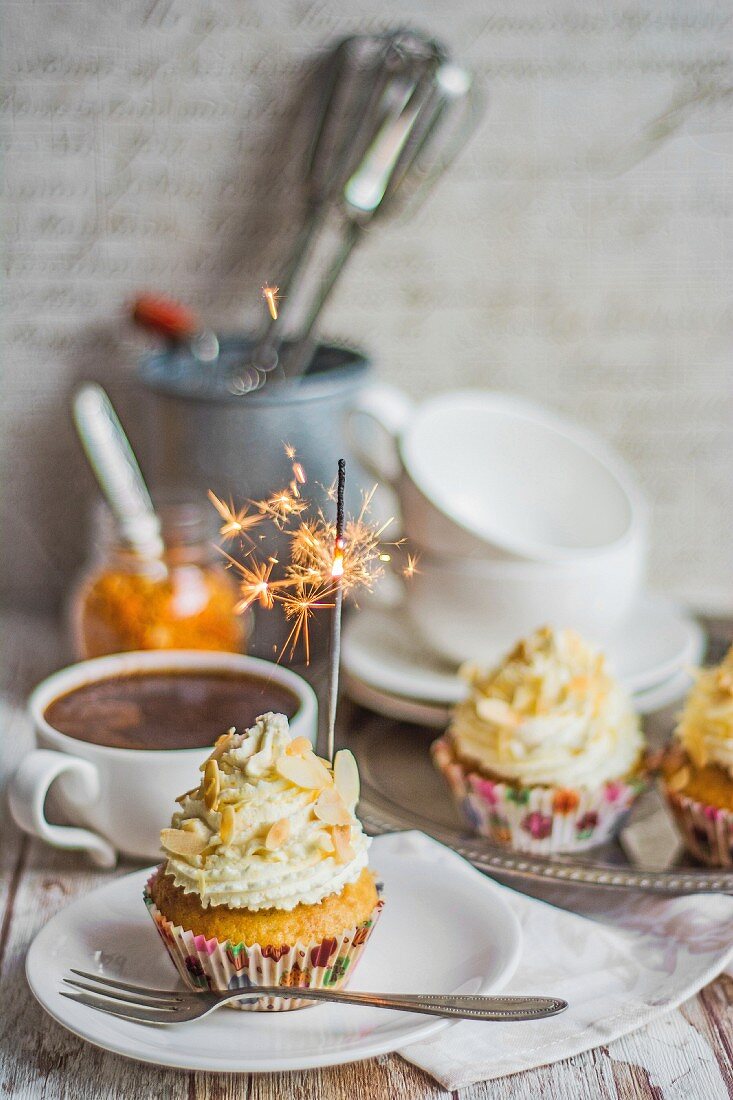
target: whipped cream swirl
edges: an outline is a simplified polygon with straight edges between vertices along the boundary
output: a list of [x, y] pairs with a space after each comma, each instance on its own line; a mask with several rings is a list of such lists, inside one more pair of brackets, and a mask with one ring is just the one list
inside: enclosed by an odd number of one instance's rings
[[290, 910], [299, 904], [315, 904], [357, 879], [367, 864], [368, 841], [353, 811], [358, 798], [358, 772], [352, 755], [346, 750], [336, 754], [333, 769], [314, 755], [307, 738], [292, 739], [285, 715], [269, 713], [259, 717], [253, 727], [240, 735], [232, 731], [219, 738], [212, 754], [202, 767], [203, 777], [200, 786], [177, 799], [181, 807], [173, 816], [171, 828], [162, 830], [161, 840], [168, 857], [165, 872], [187, 893], [196, 893], [204, 907], [222, 905], [254, 911], [267, 908]]
[[640, 761], [644, 741], [628, 695], [607, 671], [605, 658], [571, 630], [555, 632], [545, 627], [519, 643], [498, 667], [487, 671], [471, 665], [463, 667], [462, 674], [472, 688], [468, 699], [457, 707], [449, 732], [458, 756], [470, 765], [512, 784], [590, 788], [628, 775]]
[[703, 767], [708, 764], [714, 764], [725, 769], [733, 779], [733, 646], [719, 666], [697, 671], [694, 684], [689, 694], [675, 733], [676, 737], [696, 766]]

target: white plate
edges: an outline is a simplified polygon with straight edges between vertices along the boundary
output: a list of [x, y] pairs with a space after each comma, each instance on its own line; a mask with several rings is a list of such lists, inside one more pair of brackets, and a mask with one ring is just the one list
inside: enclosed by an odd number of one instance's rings
[[395, 720], [437, 729], [445, 729], [450, 720], [453, 707], [441, 704], [426, 703], [390, 693], [371, 686], [350, 675], [344, 675], [342, 679], [345, 693], [358, 704], [376, 713]]
[[693, 682], [690, 672], [685, 669], [664, 680], [659, 684], [637, 693], [632, 696], [634, 707], [640, 715], [649, 715], [682, 701], [688, 692]]
[[[453, 706], [419, 701], [382, 691], [347, 674], [343, 678], [344, 690], [352, 700], [378, 714], [399, 721], [436, 729], [445, 729], [449, 723]], [[646, 690], [632, 695], [634, 708], [639, 715], [648, 715], [681, 701], [691, 686], [692, 679], [688, 672], [682, 671]]]
[[[373, 604], [365, 607], [345, 625], [342, 646], [342, 661], [346, 673], [372, 688], [423, 703], [449, 705], [460, 701], [466, 689], [457, 676], [455, 668], [437, 658], [422, 643], [400, 609], [386, 609]], [[647, 594], [641, 598], [635, 611], [619, 633], [607, 642], [604, 648], [615, 671], [631, 693], [638, 693], [660, 685], [701, 660], [704, 644], [704, 633], [698, 623], [678, 605], [667, 599]]]
[[[61, 997], [62, 978], [71, 966], [153, 986], [172, 988], [181, 986], [143, 903], [141, 890], [151, 871], [146, 869], [112, 881], [64, 909], [39, 932], [28, 953], [26, 971], [30, 987], [42, 1006], [63, 1026], [97, 1046], [139, 1061], [184, 1069], [225, 1072], [274, 1072], [344, 1064], [399, 1049], [451, 1025], [449, 1021], [393, 1011], [323, 1004], [298, 1011], [274, 1014], [244, 1014], [223, 1008], [203, 1020], [167, 1028], [147, 1026], [111, 1017]], [[386, 906], [358, 968], [354, 988], [372, 991], [488, 992], [500, 989], [512, 976], [521, 954], [521, 929], [498, 887], [455, 853], [422, 834], [411, 832], [375, 837], [370, 861], [385, 886]]]

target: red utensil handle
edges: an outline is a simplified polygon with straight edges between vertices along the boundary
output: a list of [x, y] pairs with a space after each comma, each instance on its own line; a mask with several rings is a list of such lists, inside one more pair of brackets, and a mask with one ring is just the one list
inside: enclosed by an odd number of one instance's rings
[[184, 305], [164, 296], [152, 294], [139, 295], [132, 305], [132, 320], [141, 327], [169, 338], [180, 339], [191, 336], [200, 329], [199, 321], [194, 312]]

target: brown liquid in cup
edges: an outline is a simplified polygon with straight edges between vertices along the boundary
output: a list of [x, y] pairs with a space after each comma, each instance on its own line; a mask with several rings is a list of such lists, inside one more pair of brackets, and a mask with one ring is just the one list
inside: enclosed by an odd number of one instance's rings
[[209, 747], [224, 732], [234, 725], [241, 732], [253, 724], [258, 715], [271, 711], [294, 717], [301, 703], [294, 692], [274, 681], [249, 675], [204, 670], [178, 671], [170, 670], [129, 674], [98, 680], [73, 689], [51, 702], [43, 715], [54, 729], [75, 739], [107, 747], [136, 750], [171, 750]]

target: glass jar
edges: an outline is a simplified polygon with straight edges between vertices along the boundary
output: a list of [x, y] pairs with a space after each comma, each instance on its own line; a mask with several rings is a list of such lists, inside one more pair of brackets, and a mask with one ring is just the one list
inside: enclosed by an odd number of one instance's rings
[[111, 515], [105, 506], [98, 507], [94, 513], [91, 557], [70, 598], [69, 617], [73, 647], [77, 658], [84, 659], [122, 651], [158, 649], [193, 649], [243, 652], [248, 633], [247, 620], [234, 613], [238, 598], [237, 587], [214, 546], [215, 519], [205, 504], [184, 503], [159, 508], [166, 551], [162, 562], [144, 558], [117, 537]]

